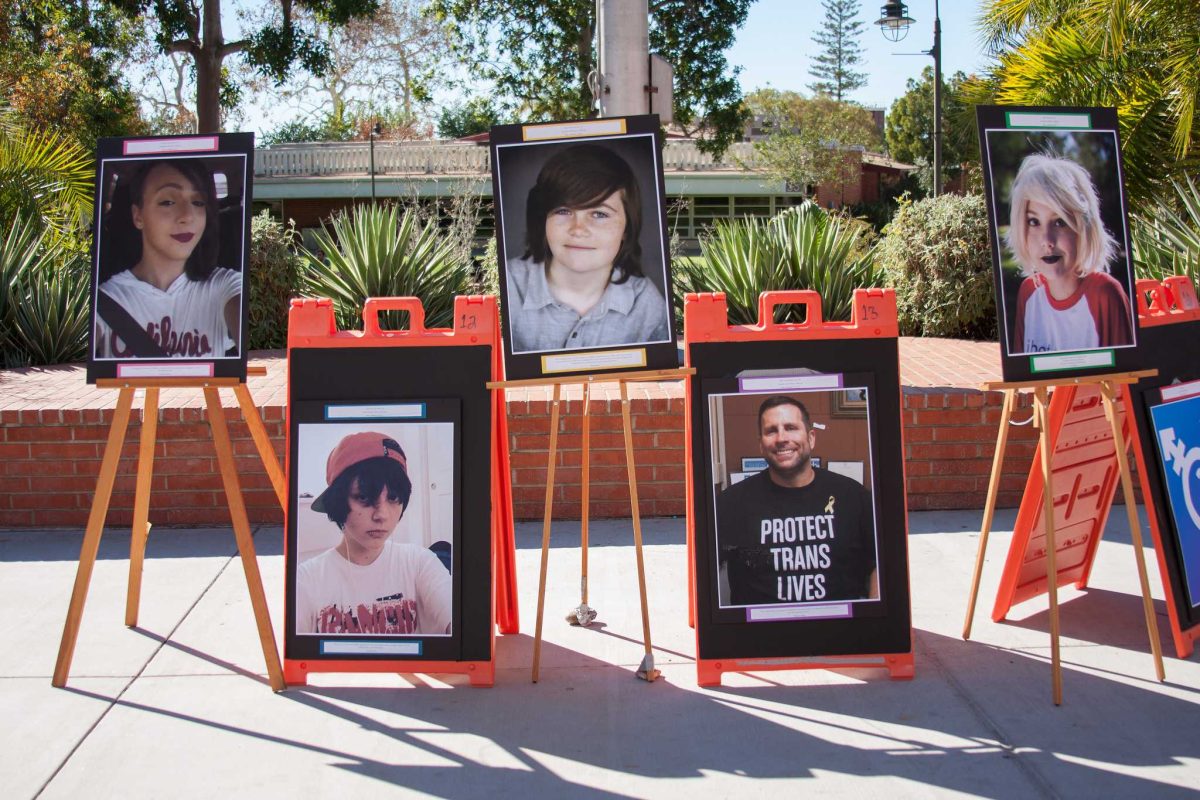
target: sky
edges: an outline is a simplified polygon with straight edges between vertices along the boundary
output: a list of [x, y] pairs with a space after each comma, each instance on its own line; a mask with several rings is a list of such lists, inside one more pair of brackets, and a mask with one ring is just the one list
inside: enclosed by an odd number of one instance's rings
[[[775, 89], [796, 91], [811, 95], [807, 85], [815, 80], [810, 74], [811, 57], [821, 50], [812, 38], [825, 18], [821, 0], [756, 0], [734, 45], [727, 53], [729, 64], [742, 67], [739, 79], [744, 93], [769, 85]], [[862, 0], [860, 18], [866, 23], [859, 41], [864, 51], [864, 62], [858, 69], [868, 75], [868, 85], [857, 91], [849, 98], [866, 106], [887, 108], [906, 91], [906, 80], [918, 78], [925, 67], [934, 65], [932, 58], [925, 55], [897, 55], [901, 53], [919, 53], [932, 47], [935, 0], [908, 0], [908, 16], [915, 20], [904, 40], [894, 43], [886, 40], [874, 22], [879, 18], [883, 0]], [[988, 63], [975, 26], [982, 0], [947, 0], [939, 3], [942, 34], [942, 67], [944, 77], [960, 70], [968, 74], [981, 71]]]
[[[739, 80], [744, 93], [767, 86], [812, 95], [807, 85], [815, 80], [809, 73], [810, 57], [820, 51], [812, 38], [825, 17], [821, 0], [757, 0], [751, 5], [746, 24], [739, 30], [735, 44], [726, 54], [729, 65], [741, 67]], [[935, 0], [912, 0], [908, 4], [908, 15], [915, 20], [906, 38], [895, 43], [886, 40], [874, 22], [879, 16], [882, 0], [860, 0], [860, 13], [865, 25], [859, 41], [864, 51], [864, 62], [858, 69], [868, 74], [869, 84], [849, 97], [867, 107], [887, 108], [906, 91], [906, 80], [919, 78], [922, 69], [933, 64], [931, 57], [920, 53], [932, 47]], [[939, 3], [942, 26], [943, 74], [947, 76], [959, 70], [968, 73], [980, 71], [987, 63], [975, 24], [983, 0], [947, 0]], [[256, 129], [261, 135], [295, 114], [291, 106], [263, 101], [243, 108], [243, 129]], [[444, 96], [436, 95], [434, 101], [454, 102], [461, 99], [460, 92], [451, 92]]]

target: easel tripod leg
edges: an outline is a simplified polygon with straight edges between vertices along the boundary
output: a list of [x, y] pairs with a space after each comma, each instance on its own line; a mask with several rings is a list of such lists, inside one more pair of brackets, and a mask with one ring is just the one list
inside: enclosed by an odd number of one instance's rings
[[236, 465], [218, 388], [205, 386], [204, 392], [209, 419], [229, 509], [259, 634], [271, 686], [274, 691], [283, 691], [286, 687], [270, 618], [244, 502], [236, 472]]
[[1009, 421], [1013, 410], [1015, 395], [1015, 389], [1005, 389], [996, 446], [984, 512], [968, 607], [962, 635], [964, 640], [970, 638], [987, 544], [994, 517], [1008, 434]]
[[1054, 705], [1062, 705], [1062, 686], [1056, 556], [1056, 544], [1054, 526], [1054, 499], [1051, 464], [1052, 458], [1047, 405], [1047, 389], [1039, 386], [1035, 391], [1035, 412], [1037, 416], [1043, 483], [1043, 505], [1046, 548], [1046, 556], [1051, 642], [1052, 690]]
[[255, 404], [246, 384], [239, 384], [233, 388], [238, 400], [242, 414], [280, 504], [286, 511], [286, 480], [274, 450], [257, 406]]
[[127, 627], [135, 627], [138, 622], [140, 598], [145, 550], [150, 527], [148, 519], [158, 414], [159, 392], [158, 387], [148, 387], [145, 392], [140, 439], [131, 540], [125, 623]]
[[127, 430], [134, 392], [133, 388], [121, 388], [99, 473], [96, 491], [83, 540], [76, 577], [51, 685], [61, 688], [66, 685], [87, 594], [110, 501], [123, 444]]
[[1166, 680], [1159, 637], [1152, 601], [1140, 527], [1137, 512], [1125, 442], [1117, 416], [1115, 402], [1117, 389], [1111, 382], [1101, 382], [1101, 390], [1104, 401], [1106, 415], [1110, 424], [1120, 472], [1123, 494], [1139, 576], [1143, 608], [1157, 678], [1160, 682]]
[[[579, 613], [588, 614], [588, 563], [590, 500], [590, 414], [591, 384], [587, 383], [584, 387], [582, 426], [582, 441], [581, 458], [582, 462], [581, 477], [581, 602]], [[591, 621], [579, 619], [579, 624], [586, 624]]]
[[632, 436], [631, 414], [626, 381], [620, 381], [621, 398], [626, 459], [631, 501], [634, 538], [640, 597], [645, 655], [638, 671], [638, 676], [648, 681], [653, 681], [661, 674], [654, 666], [650, 630], [644, 565], [642, 536], [640, 524], [640, 514]]
[[550, 537], [553, 499], [555, 465], [557, 454], [557, 441], [561, 396], [561, 384], [555, 384], [551, 408], [550, 435], [542, 545], [537, 611], [531, 680], [535, 684], [539, 679], [542, 630]]

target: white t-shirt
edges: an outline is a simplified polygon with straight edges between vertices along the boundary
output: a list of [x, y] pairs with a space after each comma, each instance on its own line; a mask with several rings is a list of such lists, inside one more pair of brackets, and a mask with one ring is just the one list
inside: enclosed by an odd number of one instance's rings
[[[182, 274], [164, 291], [135, 277], [131, 270], [122, 271], [103, 283], [99, 290], [112, 297], [129, 314], [170, 357], [187, 358], [222, 357], [235, 345], [227, 329], [224, 310], [228, 301], [240, 295], [242, 288], [241, 272], [217, 267], [206, 281], [196, 282]], [[95, 359], [130, 358], [135, 357], [97, 313], [95, 339]]]
[[416, 545], [388, 541], [375, 562], [368, 565], [353, 564], [332, 549], [302, 563], [297, 568], [296, 595], [296, 629], [298, 634], [347, 635], [443, 635], [452, 621], [452, 580], [449, 572], [433, 553]]

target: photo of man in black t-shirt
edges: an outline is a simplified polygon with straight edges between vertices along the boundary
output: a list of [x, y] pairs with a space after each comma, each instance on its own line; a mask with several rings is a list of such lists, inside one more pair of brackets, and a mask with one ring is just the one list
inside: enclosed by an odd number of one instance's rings
[[717, 539], [720, 567], [728, 582], [728, 595], [722, 586], [720, 607], [780, 604], [818, 604], [878, 598], [874, 524], [870, 494], [854, 479], [812, 466], [812, 454], [817, 441], [808, 410], [799, 400], [783, 394], [765, 398], [758, 412], [759, 446], [768, 468], [725, 489], [717, 498]]

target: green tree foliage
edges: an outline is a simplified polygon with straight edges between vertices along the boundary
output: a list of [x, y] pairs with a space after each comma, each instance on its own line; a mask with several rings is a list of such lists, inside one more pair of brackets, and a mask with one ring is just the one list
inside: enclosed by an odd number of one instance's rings
[[846, 152], [854, 147], [877, 151], [883, 143], [871, 113], [856, 104], [838, 101], [824, 94], [810, 99], [793, 92], [768, 88], [755, 91], [746, 97], [746, 106], [758, 126], [766, 132], [767, 137], [755, 146], [767, 175], [797, 188], [820, 184], [842, 185], [857, 182], [861, 173], [861, 160]]
[[[886, 137], [889, 154], [898, 161], [917, 165], [921, 168], [918, 175], [924, 191], [929, 192], [932, 184], [934, 113], [933, 93], [934, 71], [930, 65], [923, 70], [919, 81], [908, 79], [906, 92], [892, 104], [887, 116]], [[977, 164], [980, 158], [973, 107], [965, 99], [964, 87], [969, 78], [960, 71], [943, 80], [942, 102], [943, 112], [942, 163], [943, 181], [957, 177], [967, 164]]]
[[93, 164], [90, 154], [74, 140], [53, 130], [34, 132], [34, 124], [23, 121], [14, 109], [0, 103], [0, 227], [7, 227], [20, 217], [46, 233], [52, 242], [69, 250], [86, 253], [84, 225], [92, 209], [93, 191]]
[[849, 94], [867, 84], [867, 73], [853, 70], [862, 62], [862, 49], [859, 42], [865, 25], [859, 18], [861, 8], [858, 0], [823, 0], [822, 5], [825, 16], [820, 28], [814, 33], [813, 41], [822, 51], [813, 57], [809, 74], [818, 80], [807, 87], [816, 94], [826, 94], [839, 101], [847, 100]]
[[118, 67], [121, 56], [133, 47], [135, 27], [122, 12], [104, 3], [90, 3], [85, 0], [0, 0], [0, 82], [6, 103], [33, 129], [65, 134], [90, 152], [98, 137], [142, 132], [136, 99], [122, 79]]
[[437, 120], [437, 133], [439, 137], [450, 139], [462, 138], [489, 131], [492, 126], [501, 123], [503, 119], [502, 113], [490, 97], [472, 97], [467, 102], [444, 106]]
[[901, 334], [986, 339], [996, 336], [996, 315], [985, 200], [981, 194], [963, 195], [946, 194], [935, 198], [903, 203], [875, 249], [876, 263], [888, 285], [895, 288]]
[[283, 84], [297, 65], [313, 74], [323, 74], [331, 64], [328, 45], [314, 25], [317, 21], [337, 27], [373, 14], [379, 9], [379, 0], [307, 0], [302, 4], [312, 17], [295, 14], [292, 0], [270, 0], [277, 13], [235, 40], [225, 40], [222, 0], [109, 0], [131, 15], [149, 14], [156, 20], [155, 41], [162, 53], [181, 53], [191, 59], [195, 67], [197, 127], [200, 132], [220, 131], [220, 108], [236, 104], [241, 88], [233, 81], [224, 60], [239, 53], [248, 65], [279, 85]]
[[1194, 0], [991, 0], [984, 4], [981, 28], [998, 63], [969, 88], [968, 102], [979, 103], [1117, 107], [1122, 135], [1126, 184], [1136, 207], [1152, 204], [1156, 197], [1171, 197], [1170, 181], [1195, 172], [1200, 162], [1200, 127], [1194, 123], [1200, 96], [1200, 8]]
[[[432, 0], [432, 12], [449, 26], [456, 52], [475, 77], [492, 83], [509, 116], [531, 121], [594, 116], [594, 102], [587, 78], [597, 65], [595, 44], [595, 0]], [[699, 145], [709, 152], [723, 152], [740, 133], [745, 117], [735, 73], [730, 70], [723, 53], [732, 45], [737, 28], [744, 24], [752, 0], [650, 0], [649, 48], [674, 65], [674, 119], [688, 131], [704, 130], [708, 135]]]

